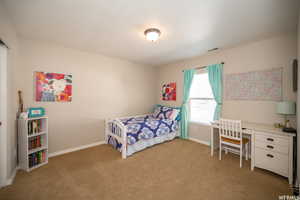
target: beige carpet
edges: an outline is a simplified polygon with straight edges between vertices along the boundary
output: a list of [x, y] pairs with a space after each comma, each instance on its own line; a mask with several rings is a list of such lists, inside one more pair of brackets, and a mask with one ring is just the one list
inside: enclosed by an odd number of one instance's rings
[[235, 199], [240, 200], [270, 200], [278, 199], [278, 194], [289, 194], [289, 186], [286, 178], [258, 169], [250, 172], [250, 162], [243, 161], [244, 167], [239, 169], [239, 158], [233, 154], [224, 155], [222, 161], [218, 160], [217, 155], [210, 157], [210, 147], [190, 141], [177, 140], [158, 145], [133, 155], [126, 160], [122, 160], [119, 152], [107, 145], [103, 145], [52, 158], [47, 165], [29, 173], [18, 171], [14, 184], [0, 190], [0, 200], [7, 200], [120, 200], [146, 200], [150, 199], [161, 200], [187, 200], [191, 199], [220, 200], [224, 199], [231, 200]]

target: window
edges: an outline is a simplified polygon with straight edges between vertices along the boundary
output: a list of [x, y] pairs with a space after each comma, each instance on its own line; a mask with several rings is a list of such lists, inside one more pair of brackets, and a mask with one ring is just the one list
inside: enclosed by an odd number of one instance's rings
[[190, 92], [190, 121], [195, 122], [207, 124], [213, 120], [214, 113], [216, 105], [209, 81], [207, 71], [197, 74], [195, 74], [193, 80]]

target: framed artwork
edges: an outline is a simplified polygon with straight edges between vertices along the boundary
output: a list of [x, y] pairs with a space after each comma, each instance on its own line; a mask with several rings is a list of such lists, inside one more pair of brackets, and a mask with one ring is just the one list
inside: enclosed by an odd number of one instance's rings
[[278, 67], [277, 69], [273, 69], [261, 71], [254, 71], [245, 73], [233, 74], [227, 74], [225, 77], [225, 100], [246, 100], [269, 101], [282, 101], [282, 95], [283, 87], [282, 89], [283, 75], [283, 69]]
[[173, 83], [164, 84], [162, 88], [162, 100], [169, 101], [176, 101], [176, 82], [171, 82]]
[[36, 97], [36, 101], [45, 102], [71, 102], [72, 100], [72, 75], [68, 74], [57, 73], [39, 72], [35, 72], [35, 79], [36, 85], [35, 89]]

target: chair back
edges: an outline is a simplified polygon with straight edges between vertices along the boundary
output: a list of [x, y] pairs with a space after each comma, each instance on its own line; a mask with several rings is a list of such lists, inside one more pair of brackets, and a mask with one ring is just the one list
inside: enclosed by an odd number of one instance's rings
[[219, 122], [219, 133], [220, 137], [223, 137], [235, 140], [242, 140], [242, 129], [241, 120], [234, 120], [224, 119], [220, 119]]

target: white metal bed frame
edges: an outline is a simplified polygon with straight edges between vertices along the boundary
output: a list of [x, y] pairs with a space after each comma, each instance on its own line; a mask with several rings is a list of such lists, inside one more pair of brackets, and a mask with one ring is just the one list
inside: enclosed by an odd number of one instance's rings
[[[131, 116], [118, 118], [112, 119], [106, 119], [105, 122], [105, 141], [107, 145], [108, 143], [109, 136], [113, 137], [114, 138], [120, 143], [122, 144], [121, 152], [122, 156], [122, 159], [126, 159], [127, 157], [127, 129], [125, 125], [120, 121], [123, 119], [128, 118], [132, 118], [143, 117], [151, 114], [142, 114], [144, 115]], [[109, 126], [109, 123], [114, 123], [114, 125], [116, 125], [114, 134], [110, 129]], [[180, 129], [180, 124], [179, 122], [179, 127], [177, 131], [176, 135], [177, 137]]]

